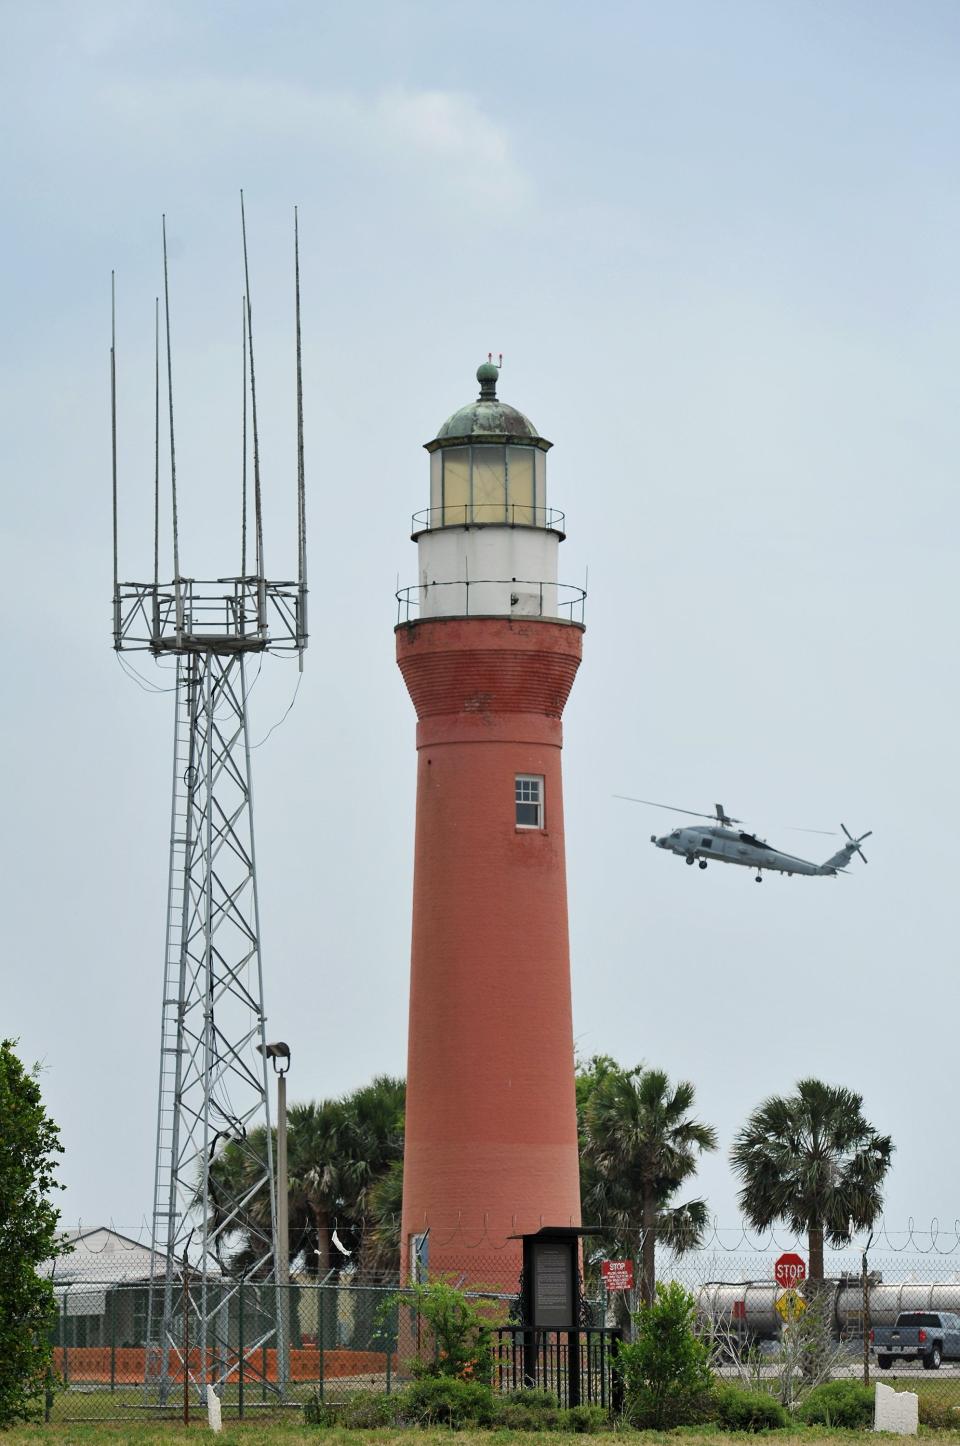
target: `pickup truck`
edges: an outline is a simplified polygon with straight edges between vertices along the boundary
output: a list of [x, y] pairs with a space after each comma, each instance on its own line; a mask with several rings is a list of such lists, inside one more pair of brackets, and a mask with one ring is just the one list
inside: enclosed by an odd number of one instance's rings
[[900, 1312], [894, 1326], [878, 1327], [870, 1331], [870, 1343], [880, 1369], [888, 1369], [897, 1360], [921, 1360], [924, 1369], [937, 1370], [943, 1360], [960, 1360], [960, 1315], [947, 1312], [922, 1312]]

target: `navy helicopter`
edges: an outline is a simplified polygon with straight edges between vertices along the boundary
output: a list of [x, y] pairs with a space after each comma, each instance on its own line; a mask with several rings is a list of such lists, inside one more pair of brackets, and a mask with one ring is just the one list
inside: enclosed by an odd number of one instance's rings
[[[656, 846], [684, 857], [688, 866], [698, 862], [700, 870], [706, 869], [709, 860], [756, 869], [756, 882], [761, 883], [764, 870], [785, 873], [788, 877], [795, 874], [834, 877], [845, 870], [856, 852], [866, 865], [867, 859], [859, 845], [872, 834], [872, 830], [856, 838], [841, 822], [841, 827], [848, 842], [821, 865], [778, 850], [752, 833], [737, 831], [741, 821], [726, 814], [722, 804], [715, 804], [715, 814], [706, 814], [621, 795], [614, 795], [620, 799], [663, 809], [710, 821], [707, 826], [684, 826], [660, 837], [651, 834], [651, 842]], [[814, 833], [828, 833], [820, 830], [797, 830]]]

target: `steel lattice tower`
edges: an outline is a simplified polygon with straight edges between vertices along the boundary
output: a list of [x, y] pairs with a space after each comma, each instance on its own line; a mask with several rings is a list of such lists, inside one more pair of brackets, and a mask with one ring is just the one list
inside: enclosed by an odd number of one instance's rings
[[[154, 1265], [148, 1305], [148, 1379], [165, 1399], [175, 1375], [187, 1369], [203, 1400], [208, 1386], [221, 1387], [238, 1369], [237, 1344], [231, 1341], [231, 1302], [240, 1282], [230, 1263], [243, 1228], [243, 1276], [260, 1283], [259, 1304], [242, 1347], [246, 1360], [269, 1341], [277, 1345], [278, 1388], [286, 1388], [285, 1300], [276, 1282], [286, 1280], [286, 1263], [277, 1260], [277, 1209], [268, 1089], [260, 924], [257, 885], [248, 711], [251, 654], [298, 653], [301, 671], [306, 640], [306, 560], [298, 233], [294, 225], [296, 331], [298, 580], [274, 582], [264, 577], [259, 447], [246, 233], [240, 197], [246, 291], [243, 307], [243, 486], [241, 571], [236, 577], [201, 581], [180, 574], [166, 227], [163, 248], [174, 577], [172, 583], [159, 583], [160, 447], [159, 302], [157, 307], [154, 579], [150, 584], [117, 580], [116, 323], [111, 346], [114, 532], [114, 646], [118, 653], [138, 650], [176, 659], [174, 754], [152, 1226]], [[247, 571], [247, 397], [252, 423], [255, 568]], [[198, 1351], [199, 1370], [184, 1361], [184, 1340]], [[230, 1145], [229, 1168], [214, 1168]]]

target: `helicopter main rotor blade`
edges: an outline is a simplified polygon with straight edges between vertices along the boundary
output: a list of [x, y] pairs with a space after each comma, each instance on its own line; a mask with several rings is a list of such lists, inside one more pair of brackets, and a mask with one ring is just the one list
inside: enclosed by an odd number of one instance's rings
[[[669, 811], [677, 812], [691, 816], [708, 819], [713, 822], [717, 822], [717, 815], [688, 810], [668, 805], [664, 805], [656, 802], [623, 795], [612, 795], [614, 797], [624, 801], [630, 801], [649, 806], [654, 806]], [[741, 821], [727, 818], [727, 822], [736, 823]]]
[[787, 826], [789, 831], [798, 831], [808, 833], [834, 837], [836, 836], [836, 831], [830, 831], [806, 828], [794, 826]]

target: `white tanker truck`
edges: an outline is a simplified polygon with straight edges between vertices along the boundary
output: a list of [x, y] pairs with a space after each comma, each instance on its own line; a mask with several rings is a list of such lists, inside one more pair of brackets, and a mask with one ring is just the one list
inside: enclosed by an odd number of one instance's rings
[[[740, 1282], [708, 1282], [696, 1292], [698, 1313], [736, 1329], [745, 1338], [758, 1341], [778, 1338], [783, 1324], [776, 1310], [776, 1303], [782, 1289], [770, 1280]], [[902, 1311], [945, 1311], [960, 1313], [960, 1281], [928, 1284], [910, 1283], [884, 1285], [878, 1277], [867, 1277], [871, 1326], [893, 1325]], [[829, 1294], [832, 1326], [836, 1337], [863, 1336], [863, 1283], [858, 1275], [824, 1281], [824, 1288]]]

